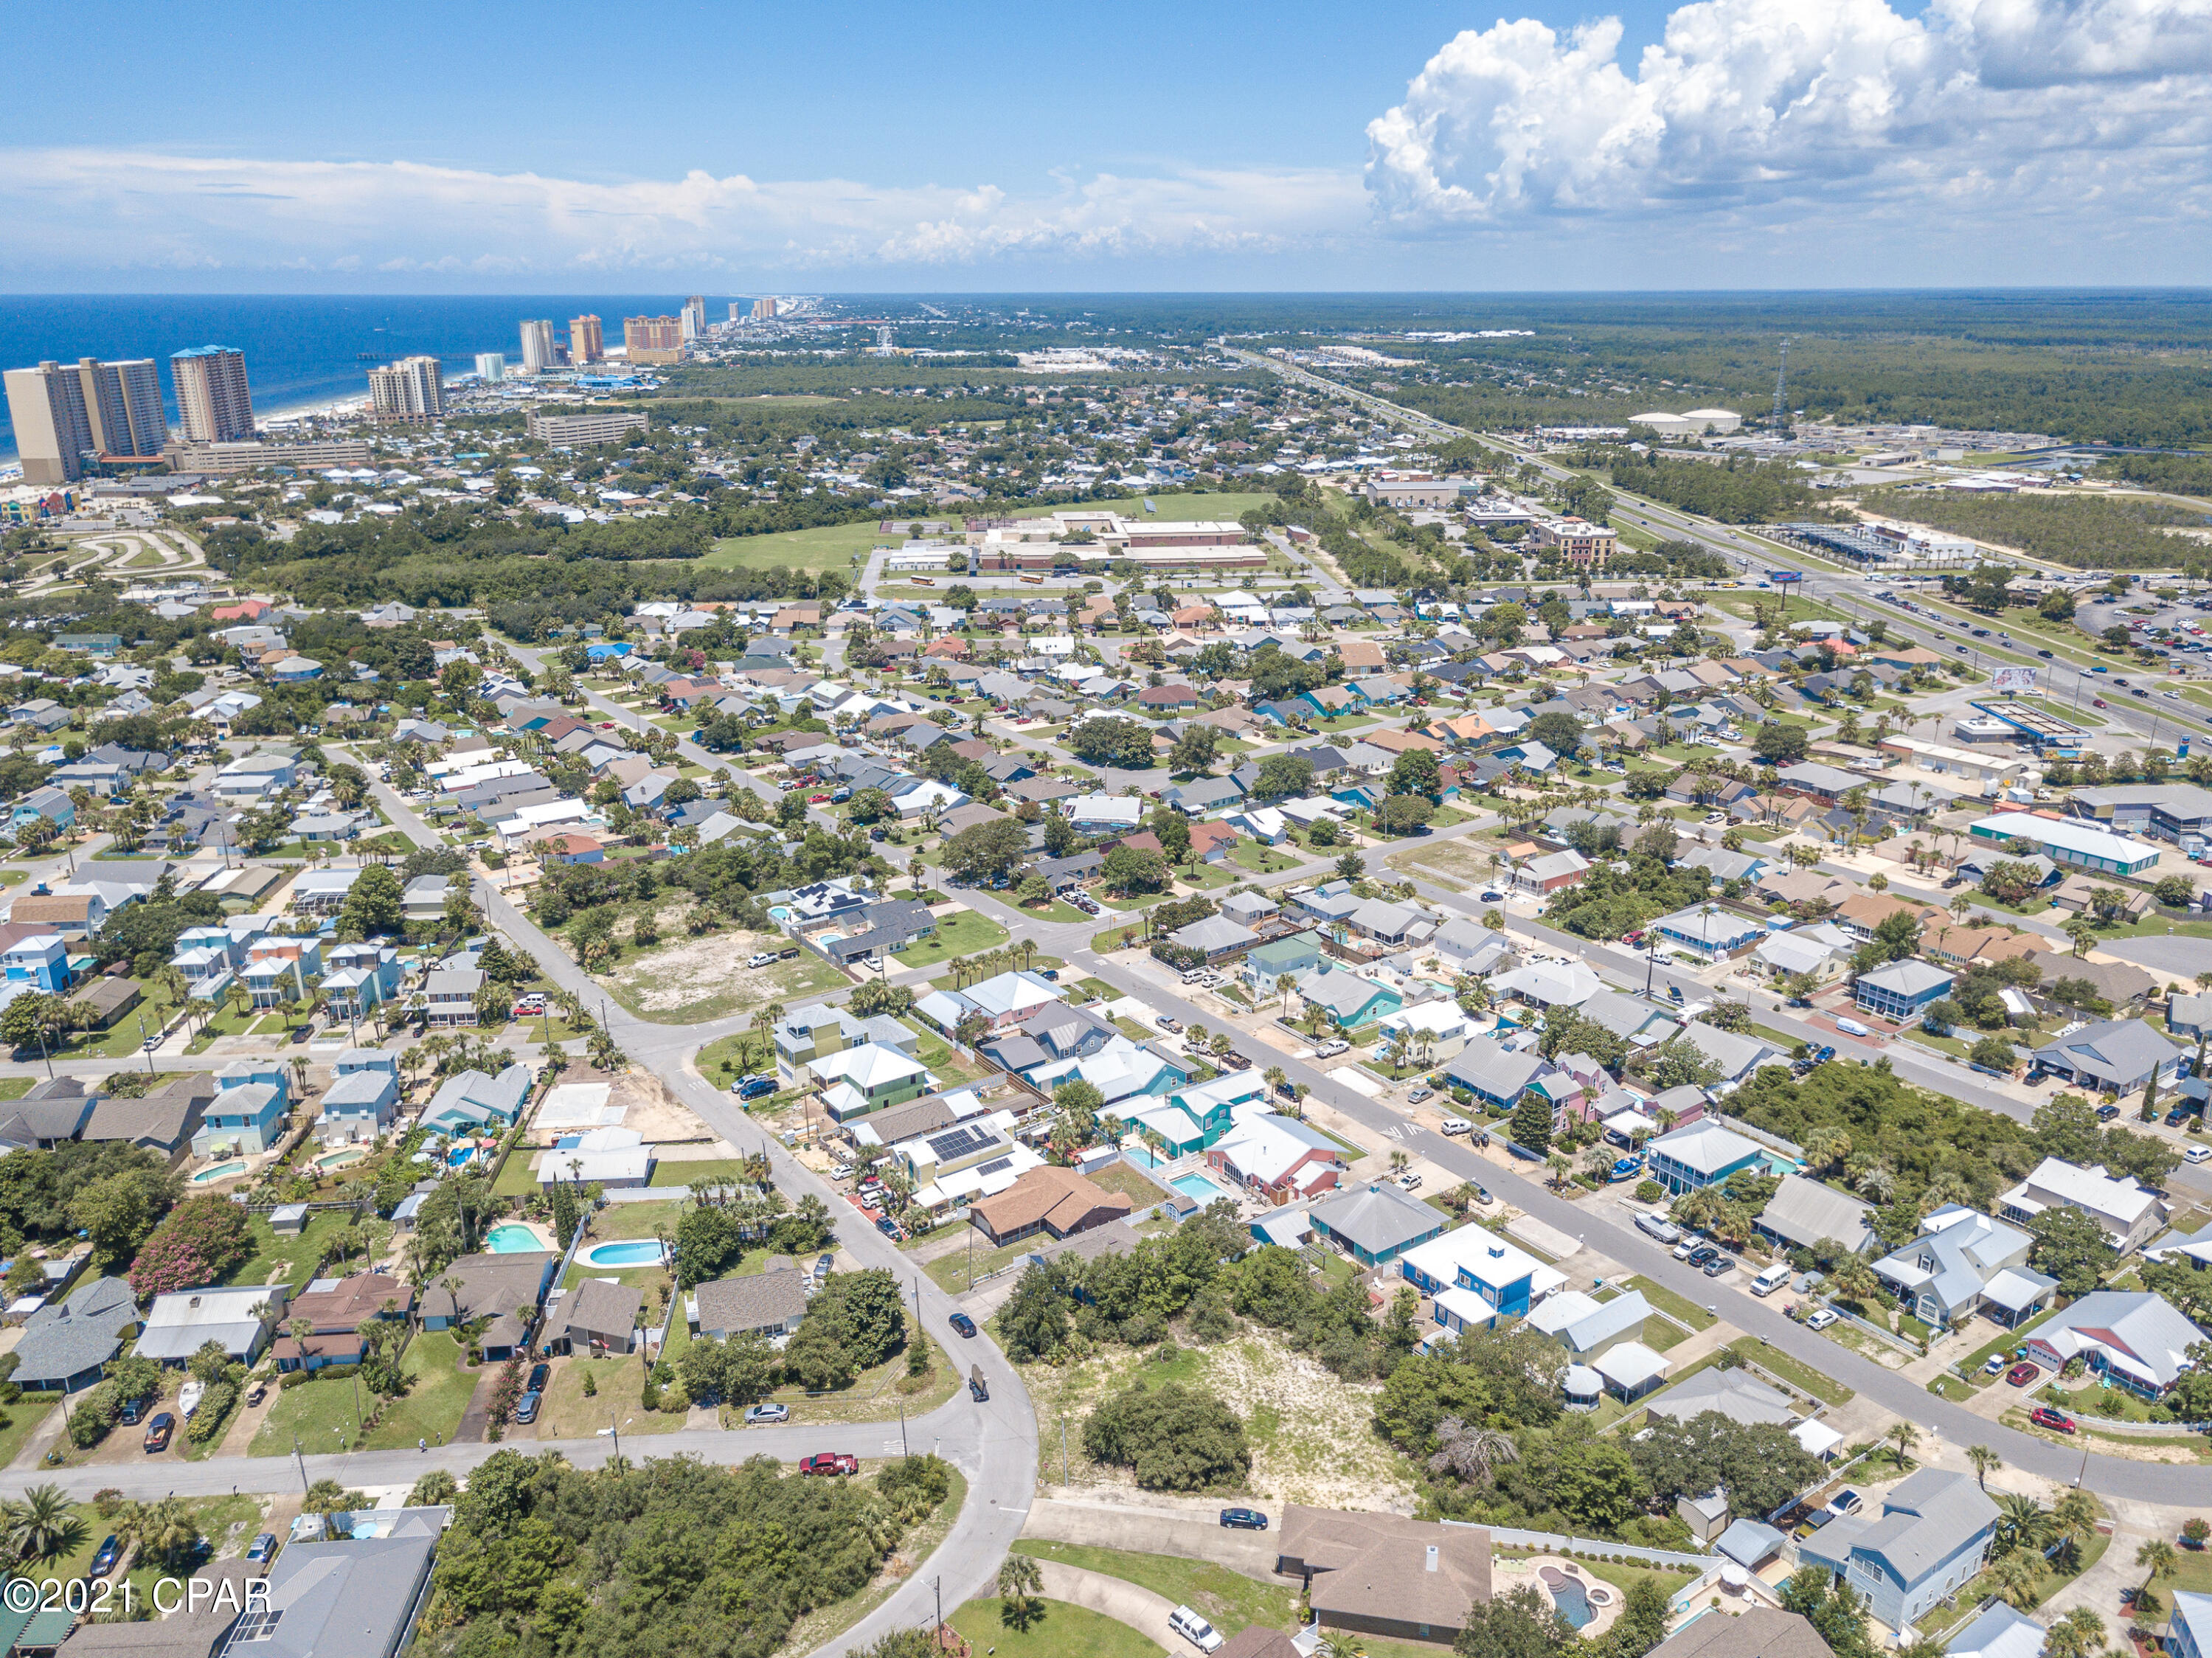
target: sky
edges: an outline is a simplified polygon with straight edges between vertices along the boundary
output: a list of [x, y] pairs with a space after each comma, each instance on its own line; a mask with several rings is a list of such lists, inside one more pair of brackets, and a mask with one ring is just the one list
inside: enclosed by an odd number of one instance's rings
[[633, 287], [750, 291], [1509, 290], [2202, 283], [2212, 264], [2212, 0], [1644, 0], [1597, 10], [1534, 0], [1514, 6], [1158, 3], [1056, 9], [994, 3], [591, 7], [550, 0], [336, 9], [82, 0], [11, 18], [14, 61], [74, 67], [15, 78], [0, 117], [0, 292], [603, 292]]

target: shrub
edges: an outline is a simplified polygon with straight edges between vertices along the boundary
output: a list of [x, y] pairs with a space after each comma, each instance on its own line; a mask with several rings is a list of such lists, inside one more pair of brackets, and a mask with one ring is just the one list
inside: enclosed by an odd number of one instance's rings
[[1132, 1468], [1140, 1489], [1161, 1491], [1192, 1491], [1241, 1486], [1249, 1476], [1251, 1456], [1243, 1424], [1217, 1394], [1171, 1382], [1152, 1388], [1140, 1382], [1102, 1401], [1084, 1424], [1084, 1450], [1096, 1461]]
[[889, 1503], [902, 1523], [910, 1524], [926, 1516], [947, 1497], [951, 1490], [951, 1465], [935, 1455], [906, 1456], [887, 1465], [878, 1477], [878, 1492]]
[[235, 1384], [224, 1380], [208, 1385], [198, 1406], [187, 1425], [186, 1436], [192, 1443], [205, 1443], [216, 1438], [226, 1425], [239, 1397], [239, 1389]]
[[216, 1282], [251, 1257], [252, 1248], [244, 1208], [222, 1197], [206, 1195], [185, 1199], [144, 1240], [128, 1276], [137, 1298], [145, 1301], [158, 1294]]

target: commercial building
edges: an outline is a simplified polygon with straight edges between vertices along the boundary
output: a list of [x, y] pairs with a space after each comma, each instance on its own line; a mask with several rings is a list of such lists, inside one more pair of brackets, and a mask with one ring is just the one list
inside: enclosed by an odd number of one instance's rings
[[687, 300], [680, 312], [680, 335], [683, 341], [687, 343], [702, 337], [707, 333], [706, 307], [703, 296], [693, 295]]
[[365, 440], [347, 439], [276, 443], [252, 440], [216, 443], [170, 442], [163, 452], [177, 471], [222, 477], [268, 466], [284, 466], [305, 472], [337, 467], [363, 467], [372, 464], [371, 446]]
[[533, 374], [542, 373], [556, 366], [558, 361], [554, 341], [553, 325], [550, 319], [524, 319], [520, 325], [521, 355], [524, 373]]
[[1618, 533], [1609, 527], [1592, 525], [1578, 518], [1569, 518], [1544, 520], [1537, 525], [1539, 545], [1556, 549], [1567, 563], [1583, 568], [1603, 567], [1619, 549]]
[[[778, 313], [778, 301], [773, 297], [763, 297], [754, 301], [751, 307], [750, 314], [753, 320], [774, 320]], [[732, 308], [733, 313], [736, 308], [733, 305]]]
[[644, 411], [605, 410], [569, 414], [529, 413], [526, 422], [529, 437], [559, 446], [586, 446], [619, 440], [632, 433], [641, 433], [649, 429], [650, 419]]
[[1974, 839], [2002, 844], [2014, 839], [2023, 840], [2055, 863], [2108, 873], [2135, 875], [2156, 865], [2161, 855], [2157, 848], [2074, 819], [2063, 820], [2023, 811], [1996, 814], [1970, 824], [1968, 832]]
[[3, 380], [25, 481], [32, 484], [51, 484], [74, 481], [84, 477], [88, 457], [96, 452], [77, 369], [49, 361], [33, 367], [6, 371]]
[[416, 355], [368, 372], [374, 416], [380, 422], [422, 422], [441, 417], [445, 412], [441, 363], [436, 356]]
[[2078, 790], [2069, 802], [2071, 808], [2117, 831], [2146, 835], [2176, 844], [2194, 857], [2212, 844], [2212, 791], [2188, 784], [2163, 784]]
[[174, 353], [170, 360], [182, 437], [187, 443], [220, 443], [245, 440], [254, 436], [255, 424], [243, 352], [234, 349], [210, 345]]
[[605, 360], [602, 322], [599, 315], [587, 313], [571, 319], [569, 337], [569, 359], [572, 365], [582, 367]]
[[504, 381], [506, 372], [506, 358], [502, 353], [489, 352], [476, 354], [475, 371], [479, 381], [487, 384], [496, 384]]
[[675, 316], [646, 317], [625, 318], [623, 325], [625, 355], [631, 362], [672, 363], [681, 361], [684, 337], [682, 320]]

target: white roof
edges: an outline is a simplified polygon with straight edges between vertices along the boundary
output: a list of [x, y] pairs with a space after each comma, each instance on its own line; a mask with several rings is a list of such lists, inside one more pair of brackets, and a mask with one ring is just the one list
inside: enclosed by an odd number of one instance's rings
[[2150, 845], [2072, 819], [2052, 819], [2025, 812], [1996, 814], [1969, 825], [1969, 832], [1984, 839], [2017, 837], [2047, 847], [2056, 847], [2076, 854], [2131, 866], [2157, 854]]
[[1462, 1266], [1479, 1282], [1501, 1286], [1529, 1276], [1544, 1264], [1500, 1236], [1471, 1222], [1404, 1252], [1400, 1259], [1436, 1282], [1455, 1283]]
[[1699, 1122], [1651, 1140], [1646, 1150], [1654, 1157], [1662, 1154], [1688, 1168], [1709, 1175], [1762, 1149], [1759, 1145], [1741, 1134], [1714, 1123]]
[[1666, 1375], [1669, 1362], [1661, 1354], [1638, 1342], [1626, 1342], [1613, 1347], [1595, 1360], [1593, 1366], [1610, 1382], [1626, 1391]]
[[2076, 1207], [2110, 1224], [2107, 1229], [2125, 1235], [2158, 1201], [2156, 1195], [2131, 1181], [2111, 1176], [2101, 1164], [2085, 1168], [2053, 1157], [2046, 1157], [2024, 1181], [2003, 1195], [2000, 1206], [2033, 1215], [2054, 1205]]
[[1816, 1456], [1822, 1456], [1844, 1442], [1844, 1436], [1819, 1421], [1808, 1418], [1793, 1425], [1788, 1431], [1808, 1453]]
[[916, 1074], [927, 1074], [921, 1063], [896, 1049], [873, 1042], [866, 1042], [810, 1060], [807, 1065], [817, 1078], [826, 1083], [835, 1079], [845, 1081], [861, 1090], [892, 1083]]

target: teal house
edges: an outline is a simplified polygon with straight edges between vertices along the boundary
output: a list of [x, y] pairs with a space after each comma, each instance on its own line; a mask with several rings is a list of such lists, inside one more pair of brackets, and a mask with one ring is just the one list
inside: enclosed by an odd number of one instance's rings
[[1368, 1026], [1403, 1007], [1402, 996], [1392, 987], [1350, 971], [1325, 966], [1308, 975], [1297, 986], [1298, 993], [1309, 1007], [1319, 1007], [1339, 1030], [1350, 1031]]

